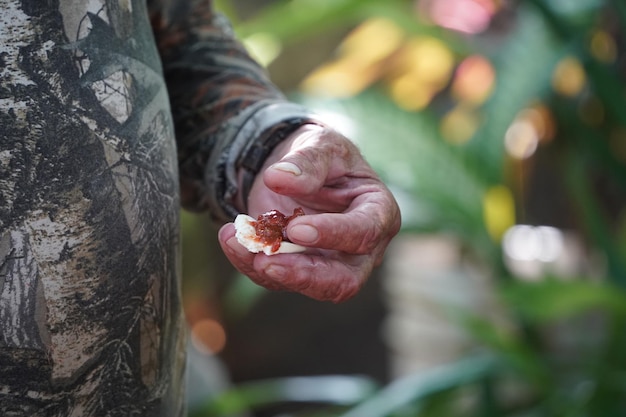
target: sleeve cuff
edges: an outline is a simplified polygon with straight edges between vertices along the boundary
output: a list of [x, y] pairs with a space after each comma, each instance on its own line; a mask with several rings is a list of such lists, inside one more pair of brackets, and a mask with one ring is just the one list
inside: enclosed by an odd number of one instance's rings
[[[256, 176], [259, 172], [268, 156], [279, 143], [304, 124], [322, 124], [315, 115], [305, 108], [294, 103], [278, 102], [271, 102], [254, 108], [245, 115], [245, 119], [232, 139], [221, 149], [216, 149], [205, 170], [205, 180], [209, 210], [214, 221], [223, 222], [232, 221], [239, 213], [236, 200], [239, 193], [243, 196], [242, 201], [246, 204], [248, 194]], [[238, 182], [238, 171], [243, 169], [243, 180], [240, 188]], [[247, 206], [242, 208], [247, 211]]]

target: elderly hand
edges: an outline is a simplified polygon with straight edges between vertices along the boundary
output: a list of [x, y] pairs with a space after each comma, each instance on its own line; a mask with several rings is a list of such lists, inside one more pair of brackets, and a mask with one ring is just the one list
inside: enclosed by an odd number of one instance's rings
[[400, 228], [400, 213], [396, 202], [389, 190], [363, 158], [355, 145], [336, 131], [315, 125], [304, 125], [275, 149], [253, 184], [249, 197], [249, 215], [253, 217], [275, 208], [288, 215], [297, 207], [302, 207], [306, 214], [291, 221], [287, 228], [287, 235], [292, 242], [308, 247], [306, 253], [267, 255], [250, 253], [236, 241], [233, 223], [224, 224], [219, 233], [220, 243], [226, 255], [236, 268], [255, 282], [269, 289], [299, 292], [314, 299], [341, 302], [355, 295], [376, 266], [380, 264], [387, 245]]

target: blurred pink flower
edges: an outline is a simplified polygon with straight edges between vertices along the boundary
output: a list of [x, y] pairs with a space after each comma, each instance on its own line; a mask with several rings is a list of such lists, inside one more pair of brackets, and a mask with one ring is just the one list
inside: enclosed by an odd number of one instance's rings
[[418, 10], [436, 24], [445, 28], [465, 33], [473, 34], [481, 32], [487, 28], [493, 15], [498, 7], [493, 0], [421, 0], [418, 4]]

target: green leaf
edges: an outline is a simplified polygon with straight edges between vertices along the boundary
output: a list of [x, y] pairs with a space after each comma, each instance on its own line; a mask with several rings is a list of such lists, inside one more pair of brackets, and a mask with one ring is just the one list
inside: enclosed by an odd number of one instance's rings
[[483, 355], [463, 359], [451, 364], [438, 367], [420, 372], [413, 375], [396, 380], [383, 389], [375, 396], [342, 415], [341, 417], [383, 417], [402, 410], [410, 405], [412, 415], [416, 415], [419, 411], [421, 402], [437, 394], [454, 388], [468, 385], [479, 381], [487, 375], [496, 372], [498, 363], [493, 356]]
[[565, 168], [565, 183], [575, 203], [575, 207], [579, 212], [582, 223], [587, 232], [606, 256], [608, 269], [608, 276], [611, 281], [621, 287], [626, 289], [626, 266], [623, 258], [614, 239], [607, 213], [601, 205], [599, 199], [594, 195], [589, 178], [590, 171], [587, 167], [583, 156], [574, 150], [567, 153], [567, 164]]
[[575, 316], [593, 309], [601, 310], [619, 316], [626, 316], [626, 292], [610, 284], [580, 279], [566, 281], [557, 279], [545, 279], [538, 282], [518, 282], [509, 284], [503, 288], [502, 295], [509, 305], [528, 319], [537, 322], [545, 322], [559, 320]]
[[232, 0], [213, 0], [213, 4], [215, 9], [226, 16], [233, 25], [237, 26], [239, 22], [239, 16], [234, 5]]
[[[251, 20], [237, 26], [237, 31], [240, 36], [245, 37], [258, 32], [271, 33], [283, 42], [291, 42], [326, 31], [339, 26], [350, 26], [363, 19], [367, 6], [377, 1], [375, 0], [294, 0], [279, 2], [267, 7]], [[403, 0], [390, 0], [390, 4], [396, 3]]]
[[292, 402], [301, 403], [323, 403], [327, 405], [337, 405], [346, 406], [355, 404], [372, 395], [377, 388], [377, 384], [370, 378], [357, 376], [312, 376], [308, 377], [293, 377], [270, 379], [245, 383], [207, 400], [205, 404], [190, 411], [189, 417], [222, 417], [256, 409], [263, 406]]
[[504, 363], [523, 377], [538, 390], [547, 391], [552, 381], [548, 371], [535, 351], [529, 347], [518, 333], [511, 329], [495, 324], [488, 320], [468, 312], [453, 311], [462, 327], [478, 341], [487, 347]]

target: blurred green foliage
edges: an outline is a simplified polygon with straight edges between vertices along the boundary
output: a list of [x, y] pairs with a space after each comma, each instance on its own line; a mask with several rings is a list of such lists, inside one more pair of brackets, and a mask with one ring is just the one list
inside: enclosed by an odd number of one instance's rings
[[[334, 28], [354, 28], [366, 19], [383, 17], [395, 23], [408, 36], [431, 36], [446, 44], [457, 64], [470, 55], [487, 56], [495, 72], [495, 83], [487, 100], [473, 105], [472, 111], [479, 122], [470, 139], [461, 143], [450, 142], [442, 131], [442, 119], [456, 103], [448, 84], [441, 88], [424, 109], [402, 110], [382, 81], [371, 83], [357, 94], [331, 98], [294, 91], [293, 98], [313, 108], [348, 116], [359, 129], [356, 139], [368, 160], [395, 192], [403, 206], [403, 233], [439, 232], [455, 234], [496, 282], [496, 290], [511, 328], [505, 329], [487, 320], [460, 312], [451, 315], [483, 346], [483, 350], [444, 367], [402, 379], [380, 388], [364, 384], [346, 401], [320, 397], [310, 400], [332, 405], [315, 415], [354, 417], [408, 416], [626, 416], [626, 220], [623, 204], [626, 193], [626, 90], [624, 82], [626, 67], [626, 3], [621, 0], [537, 0], [502, 2], [492, 27], [479, 35], [464, 35], [427, 22], [416, 13], [414, 0], [294, 0], [275, 2], [247, 21], [231, 16], [242, 39], [257, 33], [269, 34], [282, 43], [297, 43]], [[551, 140], [540, 144], [537, 152], [559, 179], [568, 212], [555, 214], [568, 219], [567, 226], [583, 236], [590, 251], [601, 253], [607, 264], [600, 277], [545, 277], [537, 282], [519, 281], [504, 263], [499, 237], [490, 232], [485, 197], [493, 187], [503, 186], [511, 190], [519, 223], [536, 221], [523, 215], [532, 198], [546, 198], [537, 204], [551, 206], [550, 196], [534, 194], [525, 182], [532, 174], [533, 158], [521, 161], [507, 154], [504, 138], [521, 111], [540, 102], [549, 110], [556, 132]], [[225, 415], [229, 400], [235, 398], [237, 411], [260, 403], [257, 397], [246, 399], [249, 388], [241, 387], [209, 401], [205, 408], [194, 410], [194, 416]], [[555, 88], [555, 71], [565, 59], [573, 59], [584, 70], [584, 83], [575, 92], [566, 94]], [[600, 32], [614, 41], [615, 57], [606, 60], [593, 51], [592, 38]], [[293, 391], [272, 389], [264, 401], [287, 402], [300, 400]], [[550, 344], [551, 336], [565, 332], [575, 343], [564, 351]], [[321, 381], [310, 380], [309, 391], [316, 392]], [[236, 8], [225, 0], [219, 2], [234, 15]], [[309, 409], [298, 415], [311, 415]]]

